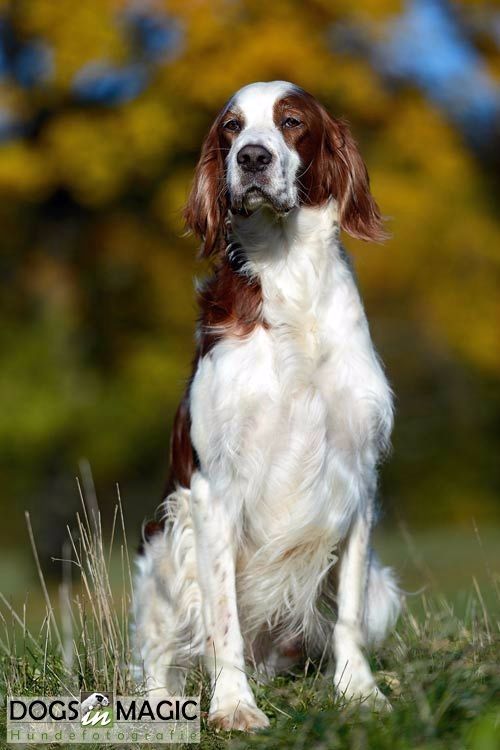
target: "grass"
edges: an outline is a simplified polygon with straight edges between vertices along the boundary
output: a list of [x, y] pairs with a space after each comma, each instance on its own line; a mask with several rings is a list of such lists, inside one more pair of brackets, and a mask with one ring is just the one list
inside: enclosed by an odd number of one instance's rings
[[[500, 750], [500, 700], [499, 579], [486, 564], [486, 582], [471, 581], [466, 599], [462, 593], [458, 606], [448, 597], [425, 593], [411, 597], [395, 632], [371, 663], [380, 686], [389, 697], [394, 709], [389, 715], [372, 715], [364, 705], [347, 705], [334, 694], [331, 674], [312, 662], [267, 684], [253, 684], [258, 703], [271, 719], [270, 730], [246, 737], [237, 733], [217, 734], [202, 721], [202, 748], [209, 750], [255, 748], [310, 750]], [[116, 508], [110, 541], [105, 545], [95, 497], [90, 486], [74, 532], [69, 532], [63, 574], [56, 603], [43, 578], [28, 517], [28, 533], [38, 571], [45, 612], [40, 628], [32, 628], [26, 605], [16, 610], [5, 597], [2, 601], [0, 700], [4, 707], [6, 694], [78, 694], [79, 690], [107, 689], [119, 694], [134, 694], [138, 690], [129, 671], [130, 653], [128, 619], [131, 597], [131, 568], [120, 499]], [[190, 691], [196, 694], [202, 685], [202, 710], [208, 710], [209, 688], [204, 674], [197, 668], [190, 679]], [[0, 747], [5, 747], [5, 708], [0, 709]], [[118, 557], [121, 582], [111, 585], [110, 573]], [[404, 554], [408, 557], [413, 542], [406, 538]], [[443, 558], [448, 559], [445, 545], [441, 550]]]

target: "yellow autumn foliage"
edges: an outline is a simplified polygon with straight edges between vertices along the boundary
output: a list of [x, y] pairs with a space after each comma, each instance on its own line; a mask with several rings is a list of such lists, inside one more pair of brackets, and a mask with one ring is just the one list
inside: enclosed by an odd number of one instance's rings
[[[337, 52], [331, 39], [335, 24], [373, 25], [376, 35], [403, 9], [395, 0], [347, 2], [280, 0], [268, 4], [258, 0], [177, 0], [130, 4], [121, 0], [25, 0], [19, 3], [0, 2], [0, 15], [7, 14], [19, 41], [40, 40], [49, 52], [50, 68], [38, 85], [17, 85], [7, 71], [0, 84], [0, 113], [13, 113], [24, 126], [0, 144], [0, 225], [2, 232], [2, 270], [6, 283], [1, 303], [0, 346], [6, 362], [2, 375], [2, 398], [6, 405], [0, 428], [3, 486], [11, 498], [4, 529], [28, 497], [46, 497], [55, 479], [70, 486], [79, 456], [89, 457], [99, 486], [121, 481], [124, 493], [139, 500], [138, 517], [155, 507], [164, 477], [170, 419], [189, 372], [195, 315], [193, 275], [205, 272], [195, 261], [197, 240], [183, 236], [182, 210], [203, 137], [218, 110], [236, 88], [255, 80], [288, 79], [318, 95], [333, 113], [348, 119], [368, 165], [372, 186], [393, 236], [385, 245], [376, 247], [344, 238], [352, 252], [374, 335], [398, 398], [394, 455], [384, 474], [382, 488], [398, 515], [415, 519], [491, 517], [498, 513], [498, 422], [500, 411], [497, 383], [500, 372], [500, 224], [493, 202], [494, 185], [487, 166], [440, 110], [412, 87], [389, 87], [365, 56]], [[120, 100], [85, 102], [75, 94], [75, 76], [94, 62], [115, 70], [138, 67], [147, 85]], [[132, 8], [174, 25], [179, 46], [160, 59], [142, 54], [127, 18]], [[494, 71], [496, 54], [488, 48], [484, 57]], [[462, 13], [473, 13], [472, 2], [459, 4]]]

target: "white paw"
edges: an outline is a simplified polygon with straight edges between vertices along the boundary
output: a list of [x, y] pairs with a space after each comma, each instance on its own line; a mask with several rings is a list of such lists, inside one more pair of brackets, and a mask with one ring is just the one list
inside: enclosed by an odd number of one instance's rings
[[149, 676], [146, 680], [144, 685], [145, 691], [145, 695], [149, 698], [159, 698], [165, 696], [167, 693], [166, 684], [165, 686], [166, 680], [164, 679], [158, 679], [153, 676]]
[[386, 697], [380, 690], [372, 679], [366, 680], [361, 682], [355, 678], [352, 674], [347, 677], [344, 675], [336, 677], [334, 682], [337, 693], [343, 700], [354, 703], [358, 703], [361, 706], [376, 712], [388, 712], [392, 711], [392, 707], [389, 701]]
[[389, 713], [393, 711], [392, 706], [390, 702], [387, 697], [383, 694], [376, 685], [375, 688], [368, 698], [366, 702], [367, 707], [371, 709], [372, 711], [380, 713]]
[[265, 714], [255, 706], [243, 700], [238, 701], [232, 700], [225, 704], [219, 704], [218, 710], [209, 712], [208, 720], [211, 725], [217, 730], [229, 731], [234, 730], [250, 732], [265, 728], [269, 726], [269, 720]]

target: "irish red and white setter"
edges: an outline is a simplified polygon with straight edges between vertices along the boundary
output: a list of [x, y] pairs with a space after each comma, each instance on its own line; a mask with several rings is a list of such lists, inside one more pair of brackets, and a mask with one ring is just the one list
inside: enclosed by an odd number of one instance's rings
[[393, 417], [391, 392], [375, 349], [351, 267], [340, 240], [340, 230], [370, 242], [385, 239], [380, 212], [370, 192], [367, 170], [346, 123], [331, 116], [311, 95], [289, 82], [251, 83], [236, 93], [218, 114], [203, 145], [185, 215], [188, 227], [202, 239], [202, 254], [213, 260], [213, 273], [197, 292], [200, 311], [193, 371], [173, 425], [170, 476], [161, 522], [146, 525], [135, 594], [135, 645], [150, 693], [181, 694], [189, 664], [202, 654], [213, 685], [209, 721], [220, 728], [250, 730], [267, 726], [267, 716], [258, 708], [250, 685], [251, 674], [272, 675], [305, 655], [328, 655], [335, 662], [334, 687], [347, 698], [365, 699], [375, 707], [388, 706], [372, 675], [363, 649], [380, 642], [395, 623], [400, 609], [400, 594], [390, 569], [381, 567], [370, 546], [377, 481], [377, 464], [388, 447]]

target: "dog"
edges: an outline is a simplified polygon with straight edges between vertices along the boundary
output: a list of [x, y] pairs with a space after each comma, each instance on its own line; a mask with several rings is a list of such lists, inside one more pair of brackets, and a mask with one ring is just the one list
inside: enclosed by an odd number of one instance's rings
[[380, 643], [397, 621], [402, 599], [392, 570], [382, 567], [369, 544], [374, 517], [378, 462], [388, 449], [393, 419], [392, 394], [374, 347], [348, 257], [340, 242], [340, 230], [363, 240], [382, 241], [386, 236], [378, 207], [370, 191], [367, 170], [346, 122], [332, 117], [314, 97], [292, 83], [277, 81], [247, 85], [236, 93], [218, 114], [205, 140], [185, 212], [186, 226], [202, 240], [201, 255], [213, 262], [213, 274], [198, 288], [199, 315], [193, 371], [172, 426], [170, 473], [161, 520], [145, 525], [135, 587], [135, 647], [149, 694], [181, 693], [191, 660], [202, 655], [213, 685], [208, 721], [220, 729], [255, 730], [269, 725], [266, 715], [257, 707], [247, 674], [249, 666], [266, 676], [288, 667], [304, 654], [330, 657], [335, 664], [334, 686], [343, 697], [368, 701], [376, 708], [388, 707], [388, 701], [376, 685], [363, 648]]
[[81, 716], [83, 717], [89, 713], [92, 709], [98, 706], [103, 706], [105, 707], [109, 705], [109, 700], [106, 696], [101, 693], [94, 693], [91, 695], [81, 703]]

